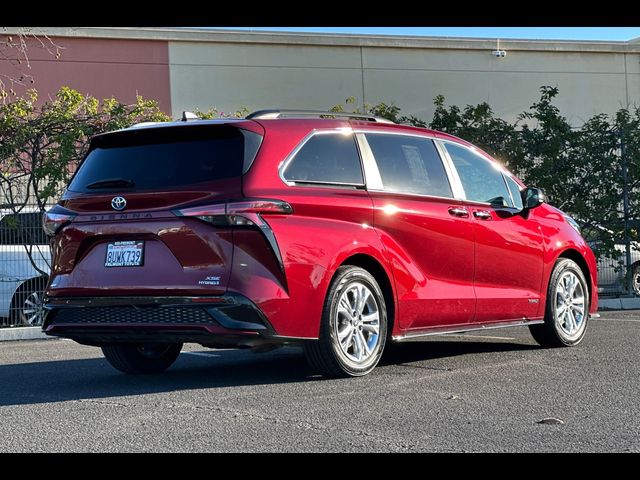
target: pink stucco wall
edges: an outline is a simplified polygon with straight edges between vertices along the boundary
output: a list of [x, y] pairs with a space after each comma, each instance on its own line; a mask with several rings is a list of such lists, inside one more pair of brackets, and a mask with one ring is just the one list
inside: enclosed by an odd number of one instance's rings
[[41, 101], [45, 100], [62, 86], [68, 86], [100, 99], [114, 97], [124, 103], [134, 102], [137, 93], [148, 99], [157, 99], [162, 110], [167, 113], [171, 113], [171, 103], [168, 52], [168, 41], [156, 41], [86, 38], [52, 38], [57, 45], [61, 46], [59, 60], [31, 40], [28, 52], [31, 68], [26, 68], [24, 63], [18, 66], [14, 60], [0, 57], [0, 73], [16, 78], [25, 72], [33, 77], [34, 84], [28, 83], [27, 87], [15, 86], [15, 90], [19, 94], [32, 87], [38, 90]]

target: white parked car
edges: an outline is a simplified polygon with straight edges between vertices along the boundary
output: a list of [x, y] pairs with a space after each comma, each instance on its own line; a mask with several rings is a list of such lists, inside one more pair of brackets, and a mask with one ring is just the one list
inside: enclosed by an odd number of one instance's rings
[[[626, 263], [626, 248], [621, 239], [616, 239], [614, 255], [601, 256], [598, 260], [597, 266], [598, 272], [598, 293], [602, 294], [617, 295], [625, 292], [626, 288], [626, 270], [624, 266]], [[631, 269], [633, 294], [640, 297], [640, 242], [631, 241]], [[597, 250], [600, 243], [598, 236], [602, 235], [615, 238], [614, 232], [600, 225], [591, 226], [590, 234], [585, 237], [591, 248]], [[579, 224], [581, 228], [585, 229], [585, 222], [580, 221]]]
[[[615, 248], [617, 254], [615, 258], [608, 256], [601, 257], [598, 261], [598, 289], [599, 293], [619, 294], [623, 292], [626, 286], [625, 269], [620, 266], [626, 264], [626, 254], [625, 245], [620, 243], [616, 243]], [[636, 242], [631, 242], [631, 249], [632, 281], [633, 294], [640, 297], [640, 245]]]
[[42, 324], [42, 297], [48, 278], [51, 257], [48, 238], [42, 229], [40, 212], [34, 209], [24, 209], [15, 214], [10, 210], [0, 209], [0, 324], [5, 326], [10, 325], [34, 326]]

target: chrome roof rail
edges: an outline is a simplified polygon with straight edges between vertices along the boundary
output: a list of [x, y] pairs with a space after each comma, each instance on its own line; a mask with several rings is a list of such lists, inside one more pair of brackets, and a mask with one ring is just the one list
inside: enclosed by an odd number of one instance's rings
[[395, 123], [387, 119], [368, 114], [351, 113], [341, 112], [335, 112], [308, 110], [291, 110], [267, 109], [253, 112], [245, 117], [247, 119], [251, 119], [255, 120], [260, 119], [275, 119], [287, 117], [303, 117], [308, 116], [315, 117], [322, 116], [352, 118], [359, 119], [372, 122], [392, 124]]
[[147, 127], [153, 126], [166, 124], [168, 122], [141, 122], [130, 126], [129, 128], [131, 129]]

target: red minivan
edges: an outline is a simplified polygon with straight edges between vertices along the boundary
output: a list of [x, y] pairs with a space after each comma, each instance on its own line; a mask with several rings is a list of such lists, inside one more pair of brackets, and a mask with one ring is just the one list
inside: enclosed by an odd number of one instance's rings
[[59, 202], [44, 216], [44, 228], [52, 237], [54, 261], [45, 301], [45, 333], [100, 347], [113, 367], [128, 373], [162, 372], [174, 362], [186, 341], [214, 348], [243, 347], [264, 350], [287, 344], [301, 344], [312, 367], [326, 376], [361, 376], [377, 365], [387, 341], [398, 342], [420, 336], [526, 324], [541, 346], [576, 346], [585, 334], [588, 318], [597, 311], [597, 283], [595, 257], [581, 236], [576, 221], [547, 203], [540, 189], [527, 187], [480, 149], [459, 138], [439, 132], [395, 124], [367, 115], [268, 110], [250, 114], [246, 119], [194, 120], [142, 125], [93, 137], [88, 153]]

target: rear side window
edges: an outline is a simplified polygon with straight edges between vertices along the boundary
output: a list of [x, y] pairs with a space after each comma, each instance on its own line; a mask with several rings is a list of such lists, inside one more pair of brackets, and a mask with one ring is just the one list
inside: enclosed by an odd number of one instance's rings
[[23, 245], [40, 244], [45, 245], [49, 243], [48, 239], [42, 227], [42, 213], [38, 212], [30, 212], [28, 213], [12, 213], [2, 216], [0, 223], [0, 245]]
[[182, 127], [132, 130], [96, 138], [89, 153], [69, 185], [69, 191], [88, 192], [114, 189], [151, 190], [171, 188], [241, 176], [250, 165], [259, 147], [261, 136], [249, 133], [246, 141], [242, 130], [224, 125]]
[[367, 140], [375, 158], [385, 190], [403, 193], [410, 193], [452, 198], [453, 194], [441, 159], [434, 144], [431, 139], [400, 135], [380, 134], [366, 134]]
[[450, 143], [445, 143], [445, 147], [451, 157], [459, 176], [468, 200], [492, 204], [494, 206], [500, 206], [509, 207], [513, 206], [510, 197], [505, 181], [501, 172], [498, 167], [487, 159], [467, 148]]
[[363, 185], [364, 181], [359, 154], [353, 135], [335, 134], [316, 134], [309, 139], [295, 155], [286, 167], [282, 176], [288, 181], [302, 183], [323, 183], [334, 184]]

